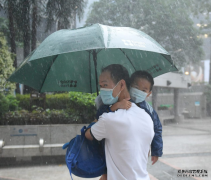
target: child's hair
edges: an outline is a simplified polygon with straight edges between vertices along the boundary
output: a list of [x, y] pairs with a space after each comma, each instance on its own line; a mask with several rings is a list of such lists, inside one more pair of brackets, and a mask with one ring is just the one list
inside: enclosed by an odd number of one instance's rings
[[145, 79], [150, 82], [151, 85], [150, 90], [151, 92], [154, 84], [153, 76], [152, 78], [151, 74], [146, 71], [142, 71], [140, 70], [135, 72], [131, 75], [130, 80], [131, 85], [138, 79], [136, 78], [141, 78]]

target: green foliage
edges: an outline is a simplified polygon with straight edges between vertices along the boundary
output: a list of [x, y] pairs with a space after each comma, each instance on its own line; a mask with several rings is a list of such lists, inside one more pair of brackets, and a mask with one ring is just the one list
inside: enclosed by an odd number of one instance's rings
[[8, 47], [6, 43], [6, 38], [2, 35], [4, 34], [0, 33], [0, 91], [4, 91], [6, 89], [10, 91], [10, 92], [14, 91], [15, 87], [15, 85], [14, 83], [6, 82], [7, 79], [13, 72], [15, 70], [13, 66], [13, 59], [11, 58], [11, 54], [8, 50]]
[[[32, 109], [32, 114], [36, 115], [41, 118], [40, 115], [44, 118], [46, 118], [40, 114], [44, 114], [51, 117], [51, 121], [48, 122], [54, 123], [54, 122], [58, 123], [60, 122], [61, 123], [65, 121], [77, 123], [89, 123], [93, 121], [95, 116], [96, 110], [94, 101], [96, 97], [96, 93], [92, 94], [88, 93], [76, 92], [68, 92], [70, 93], [54, 94], [47, 94], [46, 97], [46, 107], [47, 109], [45, 111], [37, 105], [36, 104], [31, 107], [30, 106], [30, 95], [21, 95], [17, 94], [16, 97], [17, 101], [19, 101], [19, 107], [26, 110], [31, 111]], [[17, 113], [14, 113], [15, 117], [17, 116]], [[47, 120], [47, 118], [45, 122], [46, 124]], [[64, 118], [64, 120], [61, 119]], [[10, 115], [12, 114], [11, 112]]]
[[8, 20], [4, 19], [5, 18], [0, 18], [0, 32], [2, 32], [4, 36], [7, 36], [9, 31], [8, 26]]
[[152, 37], [166, 49], [171, 55], [177, 66], [181, 67], [190, 62], [198, 62], [203, 58], [202, 42], [197, 36], [199, 35], [199, 31], [193, 27], [193, 22], [190, 18], [191, 11], [189, 7], [191, 3], [190, 1], [157, 0], [108, 0], [106, 1], [102, 0], [97, 1], [99, 2], [94, 2], [91, 8], [91, 10], [86, 22], [86, 24], [90, 24], [99, 23], [107, 25], [118, 26], [127, 26], [135, 28], [145, 32]]
[[4, 94], [0, 93], [0, 120], [2, 116], [9, 111], [13, 111], [18, 110], [18, 107], [19, 101], [16, 100], [15, 96], [11, 95], [9, 95], [5, 96]]
[[50, 109], [65, 109], [67, 108], [69, 103], [70, 103], [69, 98], [69, 94], [67, 93], [64, 93], [60, 94], [56, 94], [52, 95], [48, 94], [46, 96], [46, 107]]
[[0, 120], [1, 118], [5, 113], [9, 111], [9, 101], [1, 92], [0, 95]]
[[4, 114], [0, 122], [0, 125], [33, 125], [52, 124], [69, 124], [80, 123], [74, 116], [67, 113], [67, 111], [63, 110], [48, 110], [50, 109], [43, 110], [42, 108], [38, 107], [31, 112], [27, 111], [28, 110], [11, 111], [7, 113]]
[[9, 110], [12, 111], [18, 110], [19, 102], [16, 98], [15, 96], [11, 95], [7, 95], [6, 97], [8, 100], [9, 106]]
[[186, 0], [191, 3], [189, 3], [192, 13], [197, 16], [198, 15], [204, 13], [206, 13], [207, 17], [208, 20], [209, 18], [209, 12], [211, 12], [211, 1], [209, 0], [199, 0], [201, 1], [195, 0]]
[[97, 94], [95, 93], [91, 94], [91, 93], [73, 92], [69, 92], [69, 94], [70, 100], [73, 106], [77, 105], [82, 106], [94, 106], [95, 102], [94, 103], [96, 96], [97, 98]]
[[95, 99], [97, 96], [97, 94], [96, 93], [90, 94], [91, 93], [73, 92], [69, 92], [70, 100], [69, 106], [69, 110], [70, 114], [74, 114], [73, 113], [78, 117], [81, 118], [83, 123], [89, 123], [93, 121], [96, 113], [95, 103]]
[[58, 28], [56, 29], [68, 29], [73, 21], [76, 13], [79, 18], [80, 19], [83, 15], [84, 9], [86, 5], [87, 0], [73, 0], [75, 1], [69, 0], [64, 0], [66, 1], [60, 0], [48, 0], [47, 3], [46, 7], [47, 25], [46, 31], [50, 29], [51, 29], [52, 25], [55, 21], [58, 21]]
[[[8, 19], [4, 18], [0, 18], [0, 32], [2, 32], [7, 39], [8, 43], [8, 46], [11, 46], [10, 38], [14, 38], [15, 40], [16, 45], [20, 46], [18, 47], [23, 47], [22, 33], [23, 32], [19, 31], [17, 21], [16, 23], [16, 19], [18, 15], [19, 12], [20, 14], [20, 10], [18, 9], [17, 4], [18, 1], [14, 0], [9, 0], [11, 1], [5, 0], [3, 1], [4, 5], [2, 7], [3, 10], [7, 13], [8, 17]], [[15, 37], [12, 37], [12, 33], [10, 32], [10, 28], [15, 30]], [[9, 23], [9, 16], [12, 17], [13, 23]], [[10, 11], [9, 8], [9, 2], [12, 7], [12, 8]], [[10, 15], [8, 14], [11, 13]]]
[[31, 106], [30, 108], [30, 95], [28, 94], [23, 95], [17, 94], [16, 93], [16, 98], [19, 103], [19, 107], [26, 110], [30, 110]]

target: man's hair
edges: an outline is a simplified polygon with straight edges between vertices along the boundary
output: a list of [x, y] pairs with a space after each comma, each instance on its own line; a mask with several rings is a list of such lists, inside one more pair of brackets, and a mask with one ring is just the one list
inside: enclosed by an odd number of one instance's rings
[[147, 81], [151, 84], [150, 89], [151, 92], [154, 84], [153, 76], [152, 78], [151, 74], [146, 71], [142, 71], [140, 70], [135, 72], [131, 75], [130, 82], [131, 84], [135, 83], [135, 80], [136, 82], [138, 78], [142, 78], [147, 80]]
[[109, 73], [110, 71], [111, 78], [116, 85], [120, 80], [122, 80], [123, 78], [123, 81], [124, 79], [127, 87], [128, 92], [130, 88], [130, 79], [129, 74], [126, 68], [123, 66], [119, 64], [112, 64], [104, 68], [102, 68], [102, 72], [108, 71]]

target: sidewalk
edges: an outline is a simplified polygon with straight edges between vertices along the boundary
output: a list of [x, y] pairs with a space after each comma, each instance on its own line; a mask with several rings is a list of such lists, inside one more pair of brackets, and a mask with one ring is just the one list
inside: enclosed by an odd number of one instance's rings
[[[163, 139], [164, 145], [163, 156], [156, 164], [152, 166], [149, 158], [148, 167], [148, 171], [150, 175], [150, 180], [194, 180], [192, 179], [201, 180], [211, 180], [211, 119], [192, 119], [190, 120], [185, 120], [178, 124], [170, 124], [166, 126], [163, 126]], [[31, 167], [17, 167], [13, 168], [9, 167], [0, 169], [0, 180], [7, 180], [11, 179], [16, 180], [65, 180], [71, 180], [68, 169], [65, 164], [60, 165], [47, 165]], [[185, 170], [208, 170], [208, 177], [178, 177], [178, 169]], [[83, 180], [83, 178], [78, 178], [73, 175], [73, 180]], [[100, 178], [88, 179], [91, 180], [96, 180]]]

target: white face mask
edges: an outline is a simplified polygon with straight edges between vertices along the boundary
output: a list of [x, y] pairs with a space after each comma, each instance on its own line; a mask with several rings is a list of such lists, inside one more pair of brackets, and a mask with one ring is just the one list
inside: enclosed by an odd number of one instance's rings
[[135, 103], [139, 103], [144, 101], [146, 98], [148, 94], [136, 88], [131, 87], [130, 90], [130, 94], [131, 98]]

